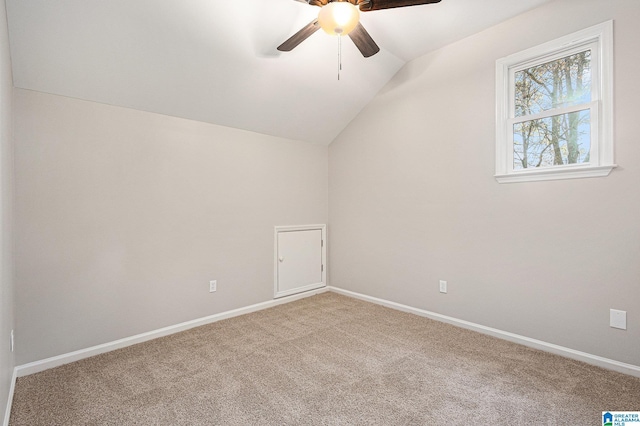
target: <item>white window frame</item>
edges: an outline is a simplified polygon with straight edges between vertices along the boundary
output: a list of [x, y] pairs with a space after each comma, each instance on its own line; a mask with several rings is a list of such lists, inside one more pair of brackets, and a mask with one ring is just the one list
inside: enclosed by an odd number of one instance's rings
[[[603, 23], [506, 57], [496, 61], [496, 180], [500, 183], [505, 183], [607, 176], [615, 166], [613, 152], [613, 21], [608, 21]], [[514, 170], [513, 125], [519, 122], [590, 109], [591, 116], [590, 162], [586, 163]], [[544, 111], [538, 114], [524, 117], [515, 117], [515, 72], [561, 58], [591, 48], [592, 99], [590, 103]]]

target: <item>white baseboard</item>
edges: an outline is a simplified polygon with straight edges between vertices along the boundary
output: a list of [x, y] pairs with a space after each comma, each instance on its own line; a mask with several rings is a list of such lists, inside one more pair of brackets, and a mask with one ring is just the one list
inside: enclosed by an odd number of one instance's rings
[[17, 376], [17, 369], [14, 367], [13, 371], [10, 387], [8, 395], [8, 399], [5, 413], [3, 421], [3, 426], [8, 426], [9, 424], [11, 410], [14, 392]]
[[[331, 291], [398, 310], [414, 314], [461, 327], [548, 352], [640, 378], [640, 366], [625, 363], [508, 332], [417, 308], [331, 286], [319, 289], [268, 301], [186, 322], [129, 337], [80, 350], [33, 362], [15, 367], [9, 398], [9, 405], [12, 400], [16, 377], [22, 377], [72, 362], [182, 331], [199, 326], [265, 309], [325, 292]], [[5, 416], [4, 425], [8, 425], [9, 411]], [[10, 404], [7, 409], [10, 410]]]
[[222, 320], [254, 312], [326, 292], [328, 287], [318, 289], [280, 298], [212, 315], [151, 331], [91, 347], [29, 363], [17, 366], [14, 372], [14, 376], [21, 377], [39, 372], [62, 365], [132, 345], [176, 333]]
[[398, 303], [330, 286], [328, 290], [344, 295], [370, 302], [401, 311], [414, 314], [450, 324], [530, 347], [583, 362], [637, 377], [640, 377], [640, 366], [633, 365], [587, 353], [531, 338], [451, 317]]

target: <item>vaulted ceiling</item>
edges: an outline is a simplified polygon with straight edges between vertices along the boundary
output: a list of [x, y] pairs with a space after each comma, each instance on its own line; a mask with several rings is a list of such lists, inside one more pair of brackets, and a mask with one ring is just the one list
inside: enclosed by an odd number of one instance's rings
[[444, 0], [436, 4], [361, 13], [361, 22], [382, 49], [377, 55], [365, 60], [347, 37], [342, 44], [342, 70], [338, 81], [338, 39], [319, 31], [291, 52], [283, 53], [276, 50], [277, 46], [317, 16], [319, 8], [291, 0], [6, 0], [14, 82], [17, 87], [207, 122], [301, 141], [329, 144], [405, 63], [436, 49], [489, 27], [550, 0]]

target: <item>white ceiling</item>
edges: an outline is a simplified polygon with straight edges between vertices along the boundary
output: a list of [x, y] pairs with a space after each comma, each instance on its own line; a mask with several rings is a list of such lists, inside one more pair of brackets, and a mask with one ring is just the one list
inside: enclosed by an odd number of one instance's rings
[[277, 51], [277, 46], [317, 16], [318, 8], [291, 0], [7, 0], [7, 6], [14, 84], [18, 87], [186, 118], [297, 140], [329, 144], [407, 61], [489, 27], [550, 0], [443, 0], [438, 4], [361, 13], [361, 22], [381, 48], [380, 54], [364, 59], [349, 39], [343, 39], [341, 79], [337, 79], [337, 39], [319, 31], [288, 54]]

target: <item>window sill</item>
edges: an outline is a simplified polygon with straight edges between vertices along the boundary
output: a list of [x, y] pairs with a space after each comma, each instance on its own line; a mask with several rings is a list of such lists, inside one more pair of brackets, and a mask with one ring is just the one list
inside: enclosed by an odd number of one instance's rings
[[597, 177], [604, 177], [609, 175], [612, 169], [617, 167], [616, 163], [611, 165], [601, 166], [576, 167], [541, 169], [528, 171], [520, 171], [507, 174], [498, 174], [494, 175], [498, 183], [511, 183], [567, 179]]

